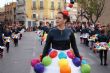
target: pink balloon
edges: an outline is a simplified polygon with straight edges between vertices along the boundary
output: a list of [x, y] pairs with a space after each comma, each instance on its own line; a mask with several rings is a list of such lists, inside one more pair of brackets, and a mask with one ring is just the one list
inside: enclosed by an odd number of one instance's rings
[[69, 58], [73, 59], [75, 56], [71, 51], [68, 51], [67, 54]]
[[41, 62], [40, 61], [39, 59], [33, 59], [31, 62], [31, 66], [33, 67], [37, 64]]

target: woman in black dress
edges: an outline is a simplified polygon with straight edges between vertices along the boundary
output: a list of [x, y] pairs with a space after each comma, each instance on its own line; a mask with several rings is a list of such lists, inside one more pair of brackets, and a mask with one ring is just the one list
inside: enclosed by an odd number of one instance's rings
[[77, 48], [74, 34], [72, 30], [68, 28], [65, 28], [65, 24], [70, 21], [70, 19], [67, 13], [61, 12], [59, 12], [56, 18], [56, 27], [51, 29], [48, 34], [45, 46], [43, 51], [43, 55], [42, 58], [46, 56], [47, 55], [50, 48], [52, 47], [53, 49], [60, 50], [66, 50], [70, 49], [70, 43], [71, 45], [71, 46], [74, 52], [75, 56], [80, 58], [79, 52]]

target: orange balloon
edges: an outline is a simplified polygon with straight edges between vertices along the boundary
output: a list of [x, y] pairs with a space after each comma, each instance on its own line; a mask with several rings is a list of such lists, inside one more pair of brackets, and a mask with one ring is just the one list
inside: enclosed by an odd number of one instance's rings
[[60, 73], [71, 73], [71, 68], [68, 66], [64, 67], [60, 67]]

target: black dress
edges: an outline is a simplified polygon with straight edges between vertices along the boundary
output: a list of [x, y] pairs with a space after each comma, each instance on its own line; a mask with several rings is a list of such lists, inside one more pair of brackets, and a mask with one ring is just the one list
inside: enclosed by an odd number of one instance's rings
[[60, 50], [66, 50], [70, 49], [70, 43], [73, 50], [76, 57], [80, 57], [79, 52], [77, 48], [74, 34], [72, 30], [68, 28], [63, 29], [65, 30], [60, 30], [57, 28], [52, 28], [49, 32], [47, 38], [45, 46], [43, 51], [43, 55], [42, 58], [47, 55], [50, 48], [52, 47], [53, 49]]

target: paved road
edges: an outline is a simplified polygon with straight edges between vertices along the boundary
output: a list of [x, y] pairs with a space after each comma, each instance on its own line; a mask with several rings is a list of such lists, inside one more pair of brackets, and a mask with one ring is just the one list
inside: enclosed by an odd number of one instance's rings
[[[14, 47], [13, 43], [11, 43], [10, 47], [10, 51], [7, 55], [7, 53], [4, 54], [4, 58], [2, 59], [0, 59], [0, 73], [35, 73], [32, 70], [32, 68], [30, 64], [30, 62], [32, 58], [36, 58], [40, 56], [39, 55], [42, 51], [43, 48], [37, 40], [36, 42], [36, 34], [32, 32], [26, 32], [25, 34], [24, 32], [23, 39], [19, 41], [19, 45], [18, 47]], [[86, 59], [91, 66], [92, 68], [92, 72], [90, 73], [109, 73], [110, 71], [110, 56], [109, 58], [110, 54], [110, 51], [108, 55], [109, 60], [108, 58], [109, 65], [107, 67], [103, 66], [100, 66], [100, 61], [98, 55], [99, 54], [95, 54], [90, 50], [89, 49], [89, 48], [85, 46], [84, 45], [79, 43], [79, 34], [76, 34], [76, 39], [77, 43], [80, 53], [83, 57], [85, 59]]]

